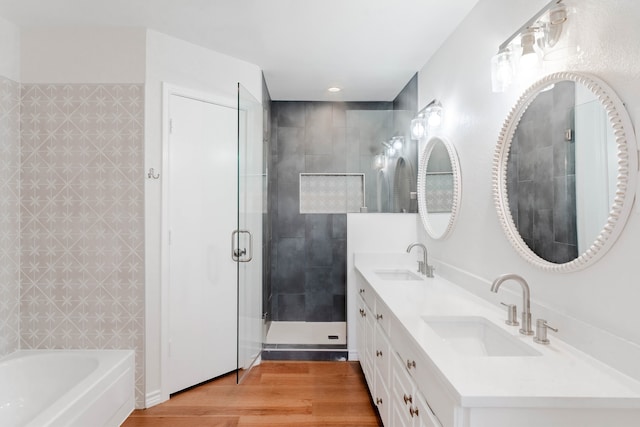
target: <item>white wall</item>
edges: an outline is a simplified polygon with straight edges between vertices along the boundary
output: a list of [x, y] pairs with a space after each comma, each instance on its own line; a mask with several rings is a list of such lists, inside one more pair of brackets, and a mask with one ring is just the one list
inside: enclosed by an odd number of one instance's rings
[[0, 39], [3, 43], [0, 43], [0, 76], [8, 78], [16, 82], [20, 82], [20, 31], [18, 27], [10, 22], [0, 17]]
[[[356, 311], [358, 294], [356, 290], [356, 274], [354, 260], [354, 253], [405, 253], [408, 246], [416, 241], [416, 225], [419, 221], [418, 215], [409, 213], [349, 213], [347, 217], [347, 270], [346, 274], [347, 282], [347, 335], [349, 360], [358, 360], [358, 355], [356, 331]], [[421, 251], [417, 251], [416, 260], [421, 259]]]
[[145, 43], [146, 31], [141, 28], [96, 28], [80, 27], [78, 28], [26, 28], [22, 30], [21, 41], [22, 83], [33, 83], [59, 84], [68, 83], [108, 83], [112, 84], [125, 83], [143, 83], [145, 76]]
[[[150, 30], [147, 33], [147, 44], [146, 51], [145, 156], [146, 170], [153, 168], [162, 175], [162, 83], [164, 82], [187, 89], [217, 96], [236, 98], [238, 81], [258, 100], [262, 100], [262, 74], [258, 66], [242, 61], [154, 31]], [[146, 286], [146, 383], [148, 405], [159, 403], [161, 399], [160, 333], [161, 255], [161, 180], [146, 180], [145, 190]]]
[[[596, 264], [580, 272], [559, 274], [538, 270], [518, 256], [503, 233], [493, 203], [491, 170], [493, 153], [502, 124], [522, 88], [533, 81], [523, 82], [505, 93], [491, 93], [490, 60], [501, 43], [546, 4], [548, 0], [481, 0], [457, 30], [419, 73], [419, 107], [423, 106], [433, 98], [440, 99], [445, 109], [447, 121], [439, 132], [450, 140], [458, 151], [461, 165], [463, 194], [459, 218], [451, 236], [443, 241], [432, 241], [421, 231], [420, 238], [443, 266], [437, 270], [442, 274], [449, 274], [475, 293], [493, 301], [510, 299], [521, 305], [520, 292], [493, 297], [489, 291], [490, 281], [500, 274], [510, 272], [524, 275], [531, 287], [534, 318], [542, 313], [560, 328], [558, 336], [639, 379], [640, 369], [629, 355], [640, 356], [640, 311], [637, 306], [640, 298], [637, 264], [640, 251], [640, 215], [634, 210], [622, 235], [612, 249]], [[554, 67], [589, 72], [605, 80], [626, 104], [634, 123], [640, 122], [640, 52], [636, 46], [640, 37], [640, 2], [633, 0], [584, 0], [577, 3], [584, 54], [582, 59]]]

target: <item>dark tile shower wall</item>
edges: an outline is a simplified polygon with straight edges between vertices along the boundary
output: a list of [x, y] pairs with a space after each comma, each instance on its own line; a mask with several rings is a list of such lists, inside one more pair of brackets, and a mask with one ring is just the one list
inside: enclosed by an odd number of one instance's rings
[[[270, 310], [272, 321], [345, 321], [346, 315], [345, 293], [346, 289], [346, 214], [299, 214], [299, 173], [331, 172], [338, 173], [358, 171], [360, 165], [349, 165], [349, 149], [355, 149], [352, 137], [347, 137], [347, 114], [353, 110], [391, 110], [392, 102], [339, 103], [324, 102], [271, 102], [271, 143], [269, 185], [269, 202], [271, 218], [271, 284], [272, 296]], [[354, 158], [360, 161], [359, 151]]]
[[575, 103], [575, 88], [573, 82], [557, 83], [553, 89], [539, 94], [523, 115], [514, 137], [508, 161], [508, 190], [510, 207], [513, 219], [525, 243], [537, 254], [544, 259], [556, 263], [563, 263], [573, 260], [578, 256], [576, 222], [575, 161], [574, 140], [567, 141], [565, 137], [567, 129], [573, 129], [573, 110]]

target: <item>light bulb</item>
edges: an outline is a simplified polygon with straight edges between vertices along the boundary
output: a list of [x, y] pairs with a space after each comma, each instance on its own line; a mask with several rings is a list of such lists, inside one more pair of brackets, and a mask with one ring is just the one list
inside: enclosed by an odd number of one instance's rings
[[512, 83], [513, 77], [515, 73], [514, 67], [514, 63], [511, 51], [508, 50], [500, 52], [492, 57], [491, 63], [492, 85], [492, 92], [504, 92], [508, 86]]
[[403, 142], [401, 137], [394, 137], [393, 140], [393, 148], [398, 151], [402, 150], [403, 146]]
[[538, 54], [534, 48], [534, 45], [536, 42], [535, 34], [533, 30], [529, 30], [529, 31], [521, 35], [522, 54], [520, 58], [520, 67], [526, 70], [534, 70], [540, 68], [540, 59]]
[[379, 170], [384, 168], [386, 165], [386, 158], [384, 154], [379, 154], [374, 157], [374, 168]]
[[441, 108], [434, 108], [428, 113], [428, 117], [427, 121], [428, 125], [430, 128], [434, 128], [440, 126], [442, 122], [442, 113]]
[[414, 119], [411, 122], [411, 131], [412, 139], [417, 140], [421, 139], [425, 134], [425, 125], [423, 117], [419, 117]]

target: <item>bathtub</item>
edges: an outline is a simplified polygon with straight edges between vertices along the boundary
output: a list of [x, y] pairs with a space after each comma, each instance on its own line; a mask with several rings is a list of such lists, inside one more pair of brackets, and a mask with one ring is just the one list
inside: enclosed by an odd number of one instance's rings
[[94, 427], [120, 426], [134, 408], [134, 352], [129, 350], [20, 350], [0, 360], [0, 427], [57, 427], [61, 426]]

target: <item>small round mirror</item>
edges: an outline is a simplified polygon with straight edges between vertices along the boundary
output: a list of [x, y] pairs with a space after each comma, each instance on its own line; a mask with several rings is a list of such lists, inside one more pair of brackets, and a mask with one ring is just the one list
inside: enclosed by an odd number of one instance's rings
[[461, 186], [461, 179], [458, 159], [455, 149], [449, 142], [442, 138], [434, 137], [428, 141], [420, 160], [418, 179], [418, 192], [419, 212], [424, 226], [429, 236], [435, 239], [443, 239], [450, 233], [453, 227], [460, 202]]
[[506, 120], [501, 132], [494, 159], [494, 199], [502, 225], [511, 243], [526, 260], [541, 268], [552, 271], [574, 271], [585, 267], [601, 257], [613, 244], [624, 226], [635, 196], [637, 161], [635, 138], [628, 115], [621, 101], [605, 83], [595, 77], [574, 73], [564, 72], [550, 75], [537, 82], [523, 94]]

